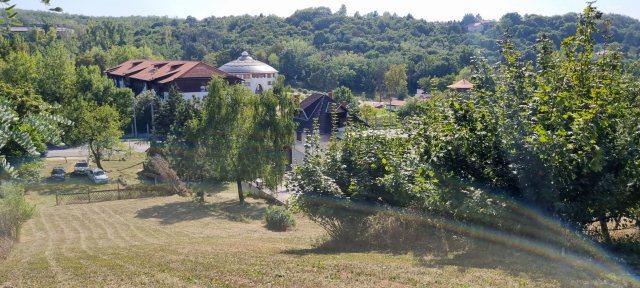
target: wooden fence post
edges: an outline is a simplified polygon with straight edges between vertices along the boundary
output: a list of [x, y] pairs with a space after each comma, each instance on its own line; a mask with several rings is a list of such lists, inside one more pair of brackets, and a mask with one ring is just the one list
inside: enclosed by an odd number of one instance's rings
[[56, 206], [59, 206], [60, 205], [59, 196], [59, 191], [57, 191], [56, 194]]
[[91, 203], [90, 193], [90, 189], [87, 189], [88, 204], [89, 203]]
[[120, 200], [120, 195], [119, 182], [117, 185], [117, 200]]

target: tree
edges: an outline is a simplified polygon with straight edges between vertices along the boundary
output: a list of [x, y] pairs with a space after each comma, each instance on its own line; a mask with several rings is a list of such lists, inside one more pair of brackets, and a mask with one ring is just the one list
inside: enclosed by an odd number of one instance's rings
[[209, 85], [209, 93], [204, 103], [202, 121], [199, 125], [199, 135], [198, 148], [199, 152], [214, 178], [223, 181], [236, 181], [240, 203], [244, 203], [244, 196], [241, 182], [262, 179], [268, 187], [276, 187], [281, 181], [287, 166], [287, 148], [293, 144], [293, 115], [295, 108], [292, 101], [287, 94], [288, 89], [283, 86], [283, 79], [279, 78], [275, 85], [273, 90], [269, 90], [258, 97], [247, 89], [239, 85], [230, 86], [223, 80], [219, 78], [213, 78]]
[[245, 151], [249, 135], [252, 128], [253, 112], [253, 106], [256, 96], [246, 89], [238, 85], [230, 86], [220, 78], [214, 77], [209, 85], [209, 92], [203, 106], [203, 119], [199, 127], [201, 137], [198, 144], [198, 149], [214, 178], [223, 181], [236, 181], [238, 188], [239, 201], [244, 204], [244, 196], [241, 185], [242, 181], [254, 181], [258, 176], [256, 171], [250, 168], [252, 160], [249, 154], [254, 154], [250, 151]]
[[407, 66], [404, 64], [394, 64], [393, 66], [392, 64], [384, 75], [384, 82], [388, 96], [392, 97], [396, 97], [402, 99], [407, 95], [407, 73], [406, 75]]
[[120, 116], [116, 109], [108, 105], [99, 106], [93, 103], [82, 102], [79, 106], [80, 118], [76, 124], [77, 136], [87, 144], [89, 148], [90, 154], [94, 160], [98, 168], [103, 169], [101, 161], [108, 153], [120, 143], [120, 137], [124, 134], [120, 129], [121, 124], [120, 120]]
[[107, 104], [113, 107], [119, 112], [121, 121], [126, 125], [132, 113], [133, 97], [133, 92], [128, 88], [117, 88], [112, 80], [104, 76], [98, 66], [92, 65], [90, 66], [81, 66], [77, 68], [77, 77], [76, 88], [78, 96], [77, 98], [86, 101], [94, 102], [100, 106]]
[[345, 102], [348, 104], [353, 105], [351, 104], [356, 104], [355, 98], [352, 92], [349, 88], [344, 86], [340, 86], [333, 91], [333, 99], [334, 99], [336, 103], [340, 103]]
[[182, 95], [178, 90], [176, 86], [171, 86], [167, 100], [162, 103], [158, 112], [154, 119], [154, 126], [153, 135], [159, 140], [167, 140], [171, 136], [175, 136], [179, 139], [183, 138], [185, 132], [177, 133], [181, 135], [171, 135], [176, 129], [188, 127], [188, 122], [194, 117], [193, 112], [186, 108], [188, 104]]
[[7, 155], [22, 156], [32, 154], [37, 154], [45, 149], [44, 144], [48, 143], [57, 144], [61, 144], [62, 131], [59, 129], [59, 125], [72, 125], [70, 121], [53, 113], [56, 107], [49, 105], [43, 101], [41, 97], [35, 94], [33, 90], [29, 88], [16, 88], [4, 83], [0, 83], [0, 170], [4, 176], [15, 177], [15, 172], [6, 157]]
[[46, 49], [38, 64], [38, 78], [36, 87], [39, 94], [43, 96], [46, 101], [50, 103], [62, 103], [65, 98], [72, 97], [76, 94], [75, 87], [76, 78], [75, 67], [75, 62], [73, 56], [61, 43], [57, 42]]
[[37, 66], [41, 57], [39, 54], [31, 55], [25, 51], [18, 50], [9, 52], [6, 61], [0, 62], [0, 75], [5, 83], [10, 83], [13, 85], [27, 85], [32, 86], [38, 80], [38, 71]]

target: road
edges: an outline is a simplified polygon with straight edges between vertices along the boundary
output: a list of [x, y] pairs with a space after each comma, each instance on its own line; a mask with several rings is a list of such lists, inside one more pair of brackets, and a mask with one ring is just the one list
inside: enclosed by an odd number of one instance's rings
[[[47, 154], [47, 158], [66, 157], [73, 157], [86, 158], [89, 154], [88, 147], [86, 146], [72, 147], [60, 149], [53, 149], [49, 150]], [[135, 152], [145, 152], [149, 147], [149, 141], [138, 141], [126, 140], [122, 141], [126, 146], [131, 148]]]

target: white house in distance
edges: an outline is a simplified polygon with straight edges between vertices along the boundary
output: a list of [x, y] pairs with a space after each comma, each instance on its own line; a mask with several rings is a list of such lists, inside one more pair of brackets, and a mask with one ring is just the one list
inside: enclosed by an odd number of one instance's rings
[[245, 50], [238, 59], [225, 64], [218, 69], [244, 80], [243, 86], [244, 85], [256, 94], [258, 94], [273, 87], [274, 82], [278, 76], [278, 71], [269, 65], [254, 59]]

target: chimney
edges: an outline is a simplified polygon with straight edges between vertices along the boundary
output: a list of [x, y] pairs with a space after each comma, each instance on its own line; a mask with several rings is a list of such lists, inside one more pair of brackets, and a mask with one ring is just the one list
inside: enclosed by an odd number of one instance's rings
[[333, 91], [330, 91], [327, 93], [329, 97], [333, 98]]

